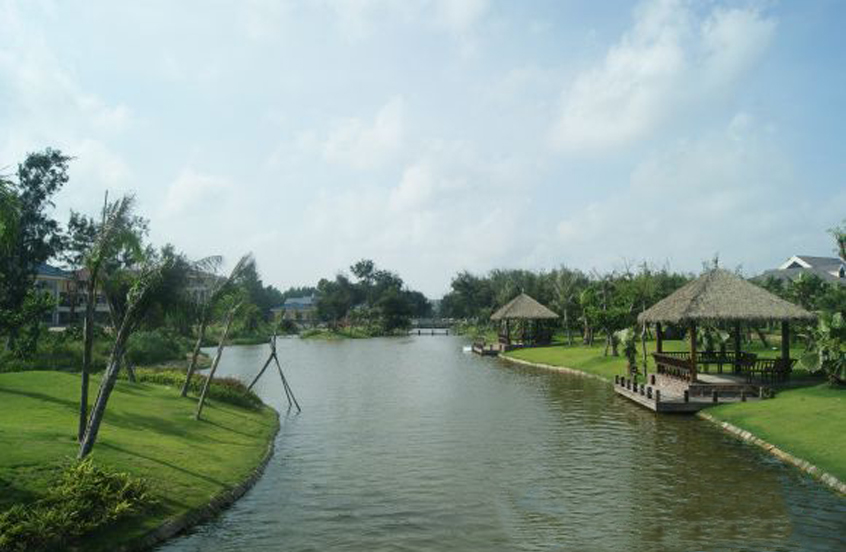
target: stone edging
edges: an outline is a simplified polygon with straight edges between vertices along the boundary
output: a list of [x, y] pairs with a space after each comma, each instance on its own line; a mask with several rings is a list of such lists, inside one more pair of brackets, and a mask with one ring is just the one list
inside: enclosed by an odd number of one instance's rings
[[[797, 468], [801, 471], [815, 478], [826, 486], [841, 494], [846, 494], [846, 484], [833, 475], [802, 459], [794, 456], [763, 440], [748, 431], [718, 419], [704, 411], [699, 411], [696, 415], [702, 419], [714, 424], [743, 441], [751, 443], [760, 447], [780, 460]], [[509, 362], [551, 370], [599, 380], [611, 384], [608, 380], [599, 376], [571, 368], [527, 361], [501, 355], [499, 357]]]
[[207, 521], [215, 517], [241, 497], [253, 486], [263, 473], [274, 452], [276, 438], [280, 429], [279, 414], [276, 411], [276, 427], [269, 441], [264, 455], [259, 463], [242, 482], [234, 487], [224, 490], [211, 499], [207, 504], [193, 509], [183, 514], [168, 520], [135, 541], [117, 549], [120, 552], [136, 552], [151, 549], [155, 546], [202, 522]]
[[761, 439], [750, 432], [742, 429], [730, 423], [721, 420], [701, 410], [697, 416], [718, 426], [728, 433], [743, 441], [760, 447], [780, 460], [797, 468], [801, 471], [817, 479], [825, 485], [842, 494], [846, 494], [846, 484], [833, 475], [802, 459], [788, 453], [768, 442]]
[[579, 370], [566, 367], [528, 361], [521, 359], [500, 355], [496, 357], [512, 363], [566, 373], [577, 376], [582, 377], [599, 380], [606, 383], [611, 384], [608, 380], [600, 376]]

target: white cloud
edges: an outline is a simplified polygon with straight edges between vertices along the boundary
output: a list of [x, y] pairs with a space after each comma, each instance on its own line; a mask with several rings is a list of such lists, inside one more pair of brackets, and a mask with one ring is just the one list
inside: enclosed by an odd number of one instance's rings
[[74, 158], [69, 167], [70, 184], [57, 195], [58, 219], [64, 219], [63, 209], [70, 208], [86, 212], [96, 212], [101, 204], [103, 191], [123, 192], [131, 186], [134, 174], [113, 141], [135, 125], [136, 119], [130, 107], [120, 102], [110, 102], [87, 88], [79, 79], [71, 64], [62, 57], [63, 52], [53, 47], [49, 35], [39, 23], [55, 19], [54, 6], [47, 4], [17, 4], [6, 2], [0, 4], [0, 82], [3, 88], [3, 108], [0, 112], [0, 126], [4, 131], [0, 136], [0, 163], [18, 163], [28, 153], [50, 147], [57, 148]]
[[[357, 169], [369, 169], [381, 166], [399, 151], [402, 142], [404, 121], [403, 115], [404, 103], [402, 97], [395, 97], [380, 109], [371, 123], [358, 118], [348, 118], [341, 121], [331, 130], [322, 145], [322, 151], [325, 159], [330, 162], [344, 164]], [[300, 142], [306, 145], [307, 135]]]
[[729, 267], [741, 264], [753, 272], [764, 268], [775, 259], [790, 254], [803, 243], [815, 243], [821, 231], [812, 224], [797, 221], [817, 221], [822, 226], [846, 208], [846, 196], [835, 197], [825, 208], [815, 207], [795, 197], [800, 185], [791, 164], [767, 131], [746, 114], [737, 114], [723, 130], [692, 141], [682, 141], [664, 153], [647, 158], [632, 171], [628, 186], [584, 206], [560, 221], [557, 227], [557, 247], [573, 257], [583, 267], [609, 268], [624, 258], [644, 258], [660, 263], [669, 260], [674, 268], [694, 269], [717, 252]]
[[441, 25], [452, 32], [458, 34], [465, 34], [481, 20], [487, 13], [490, 7], [488, 0], [436, 0], [434, 7], [436, 21]]
[[775, 21], [752, 8], [714, 8], [705, 18], [698, 18], [690, 3], [678, 0], [655, 0], [636, 9], [634, 26], [609, 50], [600, 66], [579, 74], [563, 95], [560, 114], [550, 133], [553, 146], [565, 151], [576, 152], [599, 151], [627, 144], [648, 136], [668, 122], [728, 94], [736, 85], [743, 74], [756, 63], [768, 46], [775, 31]]
[[229, 182], [221, 177], [201, 173], [187, 166], [176, 178], [167, 191], [162, 210], [164, 216], [176, 216], [191, 210], [204, 211], [209, 204], [222, 203], [222, 196], [232, 188]]

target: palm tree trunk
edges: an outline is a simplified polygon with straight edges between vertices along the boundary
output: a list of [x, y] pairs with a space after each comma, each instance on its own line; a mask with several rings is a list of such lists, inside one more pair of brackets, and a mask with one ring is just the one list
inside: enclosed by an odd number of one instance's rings
[[192, 357], [187, 370], [186, 379], [181, 390], [180, 397], [186, 397], [190, 386], [190, 382], [196, 368], [201, 346], [207, 326], [207, 317], [204, 311], [198, 331], [198, 336], [193, 350]]
[[78, 441], [82, 443], [88, 421], [88, 413], [89, 375], [90, 371], [93, 343], [94, 309], [94, 305], [96, 297], [96, 276], [95, 271], [90, 271], [87, 286], [87, 296], [83, 334], [83, 353], [81, 373], [81, 387], [79, 413], [78, 428]]
[[90, 453], [96, 441], [98, 433], [106, 408], [111, 393], [117, 380], [124, 355], [126, 343], [131, 332], [125, 316], [125, 321], [118, 332], [111, 354], [107, 370], [101, 382], [97, 397], [91, 412], [84, 435], [81, 441], [78, 458], [82, 459]]
[[198, 403], [195, 419], [200, 420], [202, 412], [209, 387], [217, 368], [222, 355], [223, 350], [237, 309], [237, 307], [231, 310], [228, 314], [224, 331], [219, 343], [216, 355], [214, 359], [209, 373], [204, 383]]

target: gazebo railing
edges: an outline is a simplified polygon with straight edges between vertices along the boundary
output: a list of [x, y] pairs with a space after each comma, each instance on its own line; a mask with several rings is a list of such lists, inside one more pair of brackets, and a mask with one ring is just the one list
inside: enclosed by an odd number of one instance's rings
[[688, 353], [653, 353], [657, 373], [680, 379], [691, 381], [693, 372]]

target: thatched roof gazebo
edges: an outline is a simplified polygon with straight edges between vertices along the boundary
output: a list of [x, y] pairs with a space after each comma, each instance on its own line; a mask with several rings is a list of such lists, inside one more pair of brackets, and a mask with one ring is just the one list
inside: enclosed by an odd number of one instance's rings
[[[498, 310], [491, 316], [491, 321], [500, 322], [499, 343], [508, 348], [512, 346], [510, 322], [516, 321], [522, 324], [522, 331], [521, 346], [540, 344], [544, 341], [548, 342], [548, 336], [539, 335], [537, 321], [552, 320], [559, 318], [557, 314], [525, 293], [522, 293], [516, 297]], [[527, 328], [531, 324], [531, 329]]]
[[[657, 336], [655, 359], [661, 373], [662, 361], [669, 372], [696, 383], [697, 363], [703, 360], [697, 358], [696, 328], [698, 324], [725, 322], [733, 323], [735, 355], [732, 359], [725, 358], [718, 361], [735, 365], [736, 370], [740, 369], [743, 359], [740, 352], [740, 323], [745, 322], [782, 322], [782, 356], [780, 364], [774, 361], [772, 365], [773, 370], [788, 370], [791, 363], [789, 352], [789, 323], [815, 320], [815, 315], [798, 306], [784, 300], [730, 272], [720, 269], [712, 269], [638, 315], [638, 322], [645, 324], [656, 324]], [[687, 326], [690, 332], [690, 353], [684, 357], [663, 353], [661, 323], [668, 323]]]

